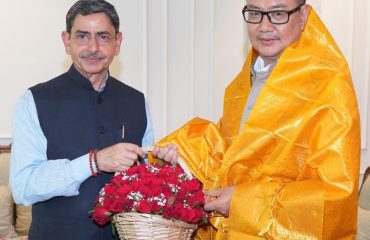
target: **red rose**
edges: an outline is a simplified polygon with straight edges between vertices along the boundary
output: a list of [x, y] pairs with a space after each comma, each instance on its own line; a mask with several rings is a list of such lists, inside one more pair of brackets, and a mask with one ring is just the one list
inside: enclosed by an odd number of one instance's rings
[[162, 168], [158, 174], [158, 175], [163, 177], [170, 176], [177, 176], [176, 171], [174, 168], [169, 165], [163, 165]]
[[137, 203], [137, 207], [136, 205], [138, 211], [142, 213], [149, 213], [151, 212], [150, 205], [147, 200], [141, 200]]
[[123, 211], [124, 211], [125, 207], [124, 201], [125, 199], [124, 195], [122, 198], [122, 196], [120, 197], [115, 199], [109, 207], [109, 209], [112, 213], [116, 214], [114, 213], [119, 213]]
[[180, 220], [186, 221], [186, 217], [188, 213], [187, 209], [185, 209], [182, 205], [178, 204], [178, 206], [177, 204], [174, 210], [175, 213], [176, 211], [176, 214], [174, 214], [174, 218], [175, 217], [178, 219], [182, 219]]
[[113, 199], [112, 196], [105, 196], [104, 199], [103, 203], [102, 207], [103, 206], [108, 209], [109, 209], [110, 205], [113, 203]]
[[173, 217], [173, 209], [170, 207], [166, 207], [164, 210], [162, 217], [168, 219], [174, 218]]
[[179, 182], [177, 176], [169, 175], [166, 177], [165, 178], [165, 182], [166, 180], [167, 184], [173, 184], [178, 185]]
[[203, 206], [205, 204], [205, 200], [204, 195], [201, 191], [199, 191], [192, 194], [192, 195], [188, 197], [188, 205], [192, 207]]
[[142, 195], [147, 196], [148, 196], [151, 190], [150, 186], [142, 185], [144, 184], [140, 184], [137, 186], [138, 192], [140, 192]]
[[115, 176], [114, 177], [111, 181], [110, 185], [114, 187], [115, 188], [119, 188], [123, 183], [124, 185], [124, 183], [129, 181], [128, 179], [124, 180], [122, 178], [122, 174], [119, 174]]
[[131, 183], [131, 187], [133, 191], [139, 191], [139, 189], [141, 189], [143, 187], [141, 181], [134, 181]]
[[200, 180], [195, 179], [191, 179], [193, 180], [188, 181], [189, 188], [194, 190], [202, 188], [202, 186], [200, 182], [198, 181]]
[[112, 214], [106, 209], [102, 207], [96, 207], [94, 210], [93, 214], [93, 218], [99, 225], [103, 225], [110, 221], [111, 219]]
[[184, 221], [189, 222], [195, 223], [200, 221], [201, 220], [203, 216], [203, 212], [202, 210], [194, 209], [188, 209], [187, 211], [187, 215], [185, 216]]
[[178, 188], [178, 193], [177, 191], [176, 198], [178, 198], [180, 200], [184, 200], [186, 199], [188, 195], [187, 196], [187, 191], [185, 191], [185, 189], [180, 185]]
[[158, 201], [154, 200], [156, 201], [152, 201], [148, 204], [150, 204], [150, 207], [153, 213], [156, 213], [160, 211], [160, 210], [164, 207], [160, 205], [159, 206]]
[[144, 181], [149, 181], [149, 182], [156, 178], [156, 174], [154, 173], [148, 172], [144, 172], [140, 174], [141, 179]]
[[157, 185], [155, 185], [151, 187], [148, 192], [149, 196], [153, 197], [158, 196], [163, 192], [161, 186]]
[[131, 200], [127, 198], [124, 199], [124, 204], [126, 211], [124, 212], [131, 212], [133, 209], [134, 205], [134, 201]]
[[116, 191], [116, 186], [113, 184], [106, 184], [104, 188], [104, 191], [106, 195], [111, 195], [115, 193]]
[[167, 185], [163, 186], [162, 187], [162, 192], [167, 200], [172, 196], [172, 193], [170, 187]]
[[156, 185], [167, 185], [167, 183], [166, 183], [164, 178], [160, 176], [156, 176], [156, 178], [152, 179], [153, 184]]
[[175, 167], [169, 164], [165, 164], [161, 165], [157, 164], [134, 166], [127, 170], [113, 177], [110, 183], [105, 185], [95, 202], [94, 220], [101, 225], [106, 223], [111, 220], [112, 215], [121, 212], [136, 212], [158, 214], [162, 214], [163, 218], [177, 219], [189, 222], [197, 222], [203, 219], [209, 219], [209, 215], [202, 208], [204, 205], [204, 195], [202, 191], [202, 184], [196, 179], [188, 179], [183, 170], [179, 166]]
[[116, 192], [118, 195], [126, 196], [131, 190], [132, 189], [130, 185], [126, 184], [128, 185], [124, 185], [117, 189]]
[[191, 181], [187, 180], [189, 181], [184, 181], [180, 183], [182, 185], [180, 185], [184, 191], [189, 192], [194, 192], [196, 190], [191, 183]]

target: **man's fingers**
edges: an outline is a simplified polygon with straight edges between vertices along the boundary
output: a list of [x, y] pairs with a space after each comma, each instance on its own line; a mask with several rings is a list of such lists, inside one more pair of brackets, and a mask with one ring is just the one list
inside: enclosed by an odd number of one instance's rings
[[121, 171], [125, 170], [133, 165], [137, 161], [139, 156], [143, 158], [145, 157], [144, 151], [137, 145], [129, 143], [119, 143], [101, 150], [97, 152], [97, 159], [99, 167], [102, 171], [112, 172], [117, 171]]
[[136, 161], [138, 158], [138, 154], [135, 152], [125, 151], [127, 152], [121, 153], [123, 154], [119, 156], [118, 160], [122, 161], [129, 160]]
[[142, 157], [143, 158], [145, 157], [145, 153], [143, 149], [137, 145], [129, 143], [121, 143], [121, 147], [129, 153], [130, 152], [134, 153], [138, 156]]
[[176, 157], [177, 159], [177, 151], [171, 148], [170, 148], [168, 152], [167, 152], [163, 158], [164, 160], [168, 162], [172, 162]]
[[177, 164], [178, 162], [178, 154], [176, 151], [172, 157], [171, 162], [173, 164]]
[[153, 148], [152, 152], [152, 156], [157, 158], [162, 159], [169, 162], [172, 162], [173, 158], [175, 158], [177, 153], [177, 146], [175, 145], [172, 144], [168, 145], [159, 147], [157, 146]]
[[128, 168], [132, 166], [133, 166], [136, 161], [128, 159], [127, 159], [123, 161], [122, 161], [120, 165], [121, 167]]
[[136, 161], [129, 159], [125, 159], [123, 160], [118, 160], [113, 163], [112, 162], [112, 167], [114, 172], [121, 172], [126, 170], [135, 164]]
[[217, 190], [203, 190], [204, 195], [208, 197], [217, 197], [221, 194], [221, 190], [219, 189], [215, 189]]
[[159, 146], [158, 148], [156, 145], [152, 151], [152, 155], [153, 157], [157, 157], [158, 154], [160, 150]]
[[209, 203], [209, 201], [210, 203], [212, 199], [210, 198], [212, 197], [205, 196], [205, 204]]
[[217, 202], [215, 201], [211, 201], [207, 203], [204, 205], [204, 210], [207, 211], [216, 211], [217, 209]]

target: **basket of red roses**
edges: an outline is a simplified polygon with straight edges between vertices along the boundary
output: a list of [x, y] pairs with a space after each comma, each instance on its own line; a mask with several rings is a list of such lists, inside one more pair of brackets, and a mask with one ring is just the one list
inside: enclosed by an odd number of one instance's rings
[[112, 220], [115, 225], [121, 239], [191, 239], [193, 233], [197, 228], [197, 224], [201, 222], [207, 222], [209, 218], [209, 214], [203, 210], [204, 200], [204, 196], [202, 190], [202, 184], [195, 178], [190, 177], [183, 171], [181, 167], [168, 164], [143, 164], [135, 166], [114, 176], [110, 183], [106, 184], [97, 197], [95, 207], [93, 214], [93, 218], [98, 224], [103, 225]]

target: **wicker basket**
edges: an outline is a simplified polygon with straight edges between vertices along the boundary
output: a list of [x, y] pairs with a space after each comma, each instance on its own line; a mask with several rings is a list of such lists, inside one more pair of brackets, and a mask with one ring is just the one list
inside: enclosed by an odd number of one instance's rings
[[197, 228], [197, 224], [191, 224], [178, 220], [170, 220], [162, 218], [162, 216], [158, 215], [145, 214], [137, 213], [121, 213], [117, 214], [113, 217], [113, 221], [119, 234], [120, 240], [130, 240], [149, 239], [153, 240], [155, 239], [184, 240], [190, 240], [194, 232]]

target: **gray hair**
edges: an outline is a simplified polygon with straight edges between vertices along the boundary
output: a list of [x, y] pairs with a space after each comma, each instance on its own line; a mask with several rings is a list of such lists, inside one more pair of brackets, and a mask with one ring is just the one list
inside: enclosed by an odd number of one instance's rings
[[91, 14], [100, 13], [105, 13], [109, 18], [117, 33], [119, 32], [119, 24], [120, 26], [119, 17], [114, 6], [104, 0], [79, 0], [70, 8], [66, 16], [66, 31], [71, 34], [71, 31], [75, 17], [79, 14], [86, 16]]

